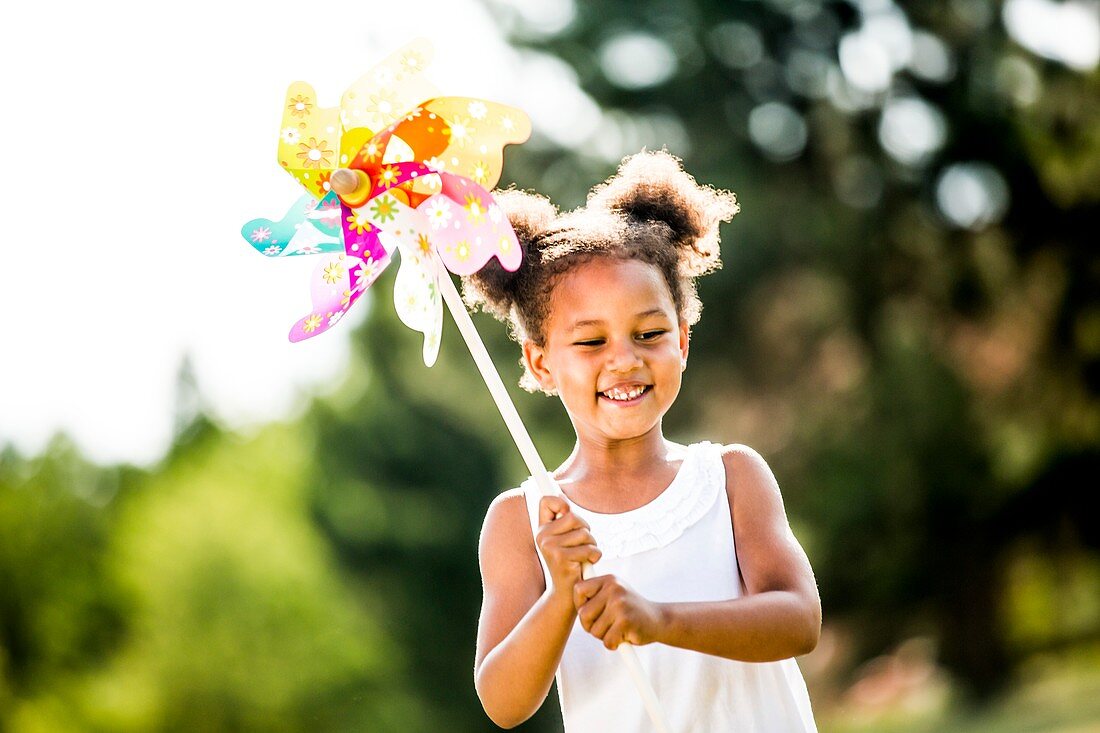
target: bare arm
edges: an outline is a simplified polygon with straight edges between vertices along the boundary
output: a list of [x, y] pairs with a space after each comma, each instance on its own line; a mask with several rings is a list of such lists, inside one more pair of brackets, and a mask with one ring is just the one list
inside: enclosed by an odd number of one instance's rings
[[[498, 725], [509, 729], [529, 719], [545, 700], [576, 616], [572, 601], [571, 564], [579, 580], [581, 561], [598, 556], [593, 545], [585, 541], [586, 528], [559, 498], [560, 507], [553, 506], [553, 500], [543, 499], [544, 511], [550, 512], [539, 532], [544, 554], [557, 556], [551, 567], [564, 573], [559, 584], [564, 590], [548, 589], [533, 540], [523, 494], [513, 491], [500, 495], [489, 508], [481, 535], [479, 557], [483, 582], [483, 602], [479, 623], [475, 668], [475, 686], [487, 715]], [[551, 519], [558, 509], [565, 510], [560, 519]]]
[[730, 601], [660, 604], [662, 620], [657, 640], [667, 644], [737, 660], [757, 662], [782, 659], [807, 653], [815, 648], [820, 634], [821, 606], [814, 576], [806, 554], [792, 533], [786, 517], [779, 488], [771, 470], [759, 454], [744, 446], [730, 446], [723, 455], [727, 476], [727, 487], [739, 565], [746, 589], [745, 596]]
[[746, 587], [742, 598], [711, 602], [657, 603], [647, 600], [612, 576], [602, 576], [577, 583], [573, 596], [583, 627], [612, 649], [624, 641], [639, 645], [656, 642], [731, 659], [754, 662], [773, 661], [808, 653], [816, 646], [820, 633], [821, 609], [816, 584], [807, 557], [791, 531], [786, 518], [779, 489], [770, 468], [756, 452], [743, 446], [730, 446], [724, 454], [729, 502], [740, 570]]

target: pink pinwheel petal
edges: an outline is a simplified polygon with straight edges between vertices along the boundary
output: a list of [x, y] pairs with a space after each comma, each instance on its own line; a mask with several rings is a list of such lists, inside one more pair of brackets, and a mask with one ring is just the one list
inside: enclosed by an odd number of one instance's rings
[[519, 267], [522, 257], [522, 253], [509, 221], [492, 197], [484, 188], [464, 177], [441, 172], [442, 192], [425, 200], [417, 209], [426, 214], [431, 227], [431, 238], [447, 269], [459, 275], [469, 275], [481, 269], [492, 257], [496, 257], [505, 269], [513, 271]]
[[345, 254], [350, 257], [370, 258], [376, 261], [380, 261], [386, 257], [388, 253], [378, 237], [379, 229], [369, 220], [369, 215], [364, 206], [354, 210], [341, 202], [341, 220], [343, 231]]
[[293, 342], [301, 341], [323, 333], [337, 323], [381, 273], [389, 263], [389, 254], [384, 251], [383, 259], [377, 260], [370, 256], [358, 257], [335, 253], [324, 254], [311, 276], [311, 297], [313, 306], [311, 312], [293, 325], [289, 334], [289, 340]]

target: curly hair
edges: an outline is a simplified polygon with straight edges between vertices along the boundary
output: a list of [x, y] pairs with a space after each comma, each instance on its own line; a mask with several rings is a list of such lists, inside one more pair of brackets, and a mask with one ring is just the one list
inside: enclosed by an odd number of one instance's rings
[[[482, 309], [509, 325], [511, 338], [521, 344], [526, 338], [541, 346], [545, 345], [544, 325], [549, 315], [552, 290], [562, 275], [578, 265], [598, 257], [640, 260], [654, 265], [663, 275], [680, 318], [694, 326], [702, 311], [694, 279], [720, 268], [718, 222], [730, 220], [740, 210], [733, 193], [699, 185], [682, 167], [678, 159], [663, 151], [644, 151], [624, 159], [616, 174], [590, 192], [585, 206], [563, 214], [542, 195], [515, 190], [500, 191], [493, 195], [508, 217], [523, 249], [523, 262], [516, 272], [507, 271], [494, 259], [477, 273], [462, 278], [464, 300], [469, 307]], [[541, 388], [526, 368], [519, 385], [532, 392]]]

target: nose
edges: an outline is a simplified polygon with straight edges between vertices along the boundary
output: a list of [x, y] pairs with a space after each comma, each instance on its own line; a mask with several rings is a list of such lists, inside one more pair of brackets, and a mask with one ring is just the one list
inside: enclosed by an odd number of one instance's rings
[[614, 373], [625, 374], [641, 366], [642, 361], [635, 345], [631, 340], [616, 339], [610, 342], [606, 366], [607, 370]]

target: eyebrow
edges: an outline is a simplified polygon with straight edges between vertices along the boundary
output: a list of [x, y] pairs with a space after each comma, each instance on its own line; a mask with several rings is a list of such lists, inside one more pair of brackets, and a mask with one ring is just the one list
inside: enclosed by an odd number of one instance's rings
[[[604, 325], [604, 321], [599, 319], [589, 319], [575, 322], [569, 330], [574, 331], [584, 327]], [[659, 308], [655, 308], [636, 314], [634, 318], [639, 319], [655, 315], [666, 315], [665, 311]]]

